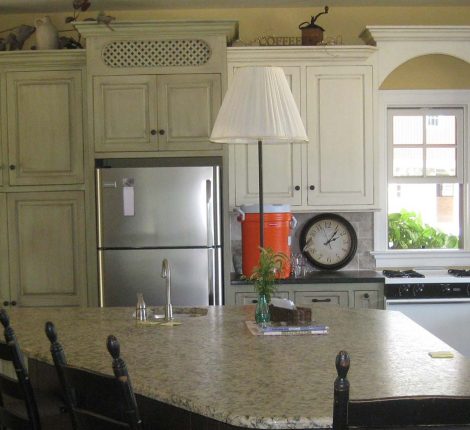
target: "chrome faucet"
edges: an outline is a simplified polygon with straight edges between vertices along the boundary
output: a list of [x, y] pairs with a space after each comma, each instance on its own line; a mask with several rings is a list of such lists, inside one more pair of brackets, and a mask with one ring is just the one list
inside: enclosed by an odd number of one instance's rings
[[166, 258], [162, 262], [161, 277], [166, 280], [166, 296], [165, 317], [165, 321], [171, 321], [173, 318], [172, 308], [171, 301], [171, 273], [169, 264]]

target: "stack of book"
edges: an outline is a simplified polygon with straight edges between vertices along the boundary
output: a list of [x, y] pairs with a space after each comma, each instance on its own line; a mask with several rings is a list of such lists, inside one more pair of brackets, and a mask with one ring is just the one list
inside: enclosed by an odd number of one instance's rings
[[294, 325], [290, 325], [272, 324], [265, 327], [261, 327], [254, 321], [246, 321], [246, 325], [250, 332], [254, 335], [319, 335], [328, 334], [329, 327], [325, 325], [315, 324], [313, 322], [310, 324]]

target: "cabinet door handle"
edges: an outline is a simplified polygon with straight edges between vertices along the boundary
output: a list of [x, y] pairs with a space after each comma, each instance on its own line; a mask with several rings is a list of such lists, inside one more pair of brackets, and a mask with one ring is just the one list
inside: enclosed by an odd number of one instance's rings
[[15, 170], [16, 168], [16, 166], [12, 164], [12, 165], [9, 166], [10, 171], [11, 170]]
[[313, 191], [314, 189], [315, 191], [315, 186], [314, 185], [310, 185], [309, 188], [309, 189]]
[[165, 134], [165, 130], [161, 129], [157, 132], [161, 135], [164, 135]]
[[11, 305], [14, 306], [16, 306], [17, 302], [15, 301], [11, 301]]
[[331, 298], [319, 299], [315, 298], [311, 300], [313, 301], [311, 302], [316, 302], [314, 303], [321, 302], [331, 302]]
[[3, 306], [7, 306], [11, 303], [8, 301], [4, 301], [3, 304]]
[[157, 134], [157, 130], [153, 129], [150, 131], [151, 136], [152, 135], [156, 135]]
[[259, 302], [258, 301], [257, 299], [253, 299], [252, 298], [251, 303], [255, 304]]
[[298, 191], [300, 190], [300, 186], [298, 184], [296, 187], [295, 185], [295, 190]]

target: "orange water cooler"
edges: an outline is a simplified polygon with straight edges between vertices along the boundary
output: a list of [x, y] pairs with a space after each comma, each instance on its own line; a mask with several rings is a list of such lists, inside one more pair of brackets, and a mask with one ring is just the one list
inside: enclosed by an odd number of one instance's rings
[[[287, 255], [288, 258], [278, 278], [287, 278], [290, 276], [291, 238], [291, 233], [297, 223], [296, 219], [292, 216], [289, 205], [279, 204], [267, 204], [263, 206], [264, 212], [264, 248], [270, 248], [275, 252], [281, 252]], [[258, 265], [260, 250], [260, 228], [259, 205], [244, 205], [236, 209], [239, 214], [238, 221], [241, 222], [242, 232], [242, 271], [244, 276], [250, 276], [254, 268]]]

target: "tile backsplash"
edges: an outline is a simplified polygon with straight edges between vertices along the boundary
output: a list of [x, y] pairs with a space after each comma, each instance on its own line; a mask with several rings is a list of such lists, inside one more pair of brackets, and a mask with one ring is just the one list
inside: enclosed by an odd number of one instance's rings
[[[373, 213], [369, 212], [335, 212], [347, 219], [353, 226], [356, 232], [358, 240], [358, 245], [356, 254], [352, 261], [341, 270], [375, 270], [375, 261], [370, 252], [373, 248]], [[237, 265], [241, 263], [242, 245], [241, 224], [237, 219], [237, 214], [232, 214], [230, 221], [232, 256]], [[319, 213], [293, 213], [298, 223], [292, 235], [292, 253], [296, 253], [300, 252], [299, 245], [300, 234], [305, 223]], [[316, 270], [312, 266], [311, 270]]]

